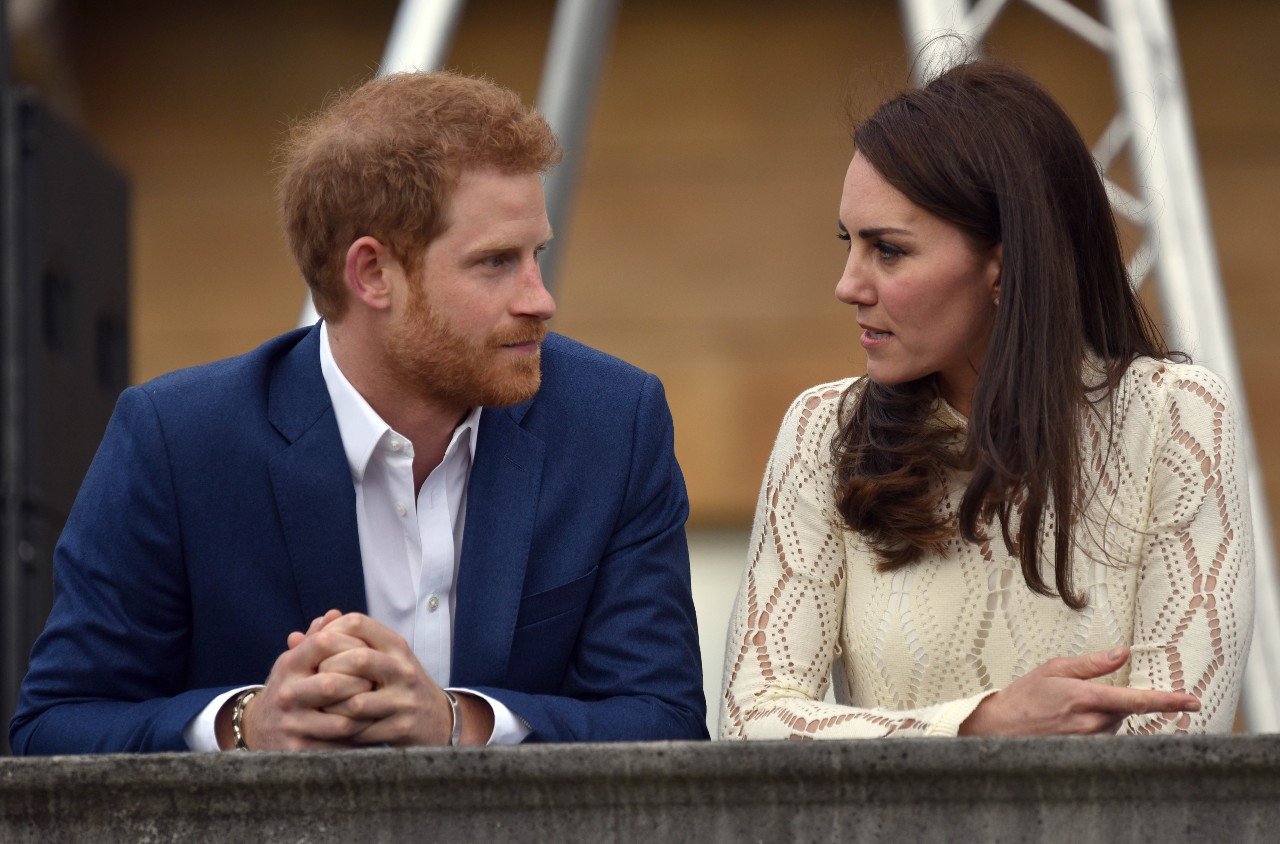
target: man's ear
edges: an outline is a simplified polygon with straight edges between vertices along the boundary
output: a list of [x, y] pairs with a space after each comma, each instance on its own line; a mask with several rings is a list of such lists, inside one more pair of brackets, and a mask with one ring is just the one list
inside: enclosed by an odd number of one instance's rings
[[391, 306], [393, 282], [396, 277], [403, 274], [403, 270], [385, 245], [371, 236], [362, 236], [353, 242], [347, 251], [345, 263], [345, 277], [347, 285], [356, 300], [375, 310], [385, 310]]

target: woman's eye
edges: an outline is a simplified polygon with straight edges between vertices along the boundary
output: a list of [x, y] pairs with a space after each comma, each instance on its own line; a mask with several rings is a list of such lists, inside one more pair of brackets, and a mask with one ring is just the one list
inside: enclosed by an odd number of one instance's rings
[[882, 261], [891, 262], [905, 254], [905, 250], [883, 241], [877, 241], [873, 244], [873, 248], [877, 251]]

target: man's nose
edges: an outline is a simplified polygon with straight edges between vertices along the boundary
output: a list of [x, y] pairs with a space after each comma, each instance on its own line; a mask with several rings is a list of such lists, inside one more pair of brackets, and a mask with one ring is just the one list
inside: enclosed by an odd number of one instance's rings
[[537, 260], [531, 260], [522, 280], [520, 294], [515, 306], [519, 315], [548, 321], [555, 313], [556, 304], [549, 290], [545, 286]]

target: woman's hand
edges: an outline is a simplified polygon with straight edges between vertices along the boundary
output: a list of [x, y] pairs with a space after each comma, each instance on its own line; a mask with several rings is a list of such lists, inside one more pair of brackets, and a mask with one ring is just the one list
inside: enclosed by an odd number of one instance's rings
[[1160, 712], [1199, 711], [1199, 700], [1190, 694], [1104, 685], [1087, 681], [1112, 673], [1128, 661], [1128, 647], [1119, 647], [1109, 651], [1052, 659], [1012, 683], [1008, 687], [985, 699], [961, 725], [959, 735], [1071, 735], [1115, 733], [1126, 717], [1134, 714]]

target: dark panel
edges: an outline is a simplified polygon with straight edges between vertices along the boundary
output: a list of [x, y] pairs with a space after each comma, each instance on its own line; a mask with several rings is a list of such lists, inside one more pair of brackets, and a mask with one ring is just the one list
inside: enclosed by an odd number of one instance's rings
[[3, 509], [3, 590], [2, 711], [5, 722], [11, 715], [31, 644], [42, 628], [52, 599], [52, 550], [119, 393], [128, 383], [128, 190], [125, 180], [73, 129], [27, 93], [17, 93], [9, 125], [16, 127], [16, 233], [4, 239], [6, 248], [16, 248], [16, 280], [7, 279], [4, 300], [20, 317], [5, 323], [18, 333], [16, 361], [5, 360], [4, 430], [19, 443], [14, 460], [20, 505]]

